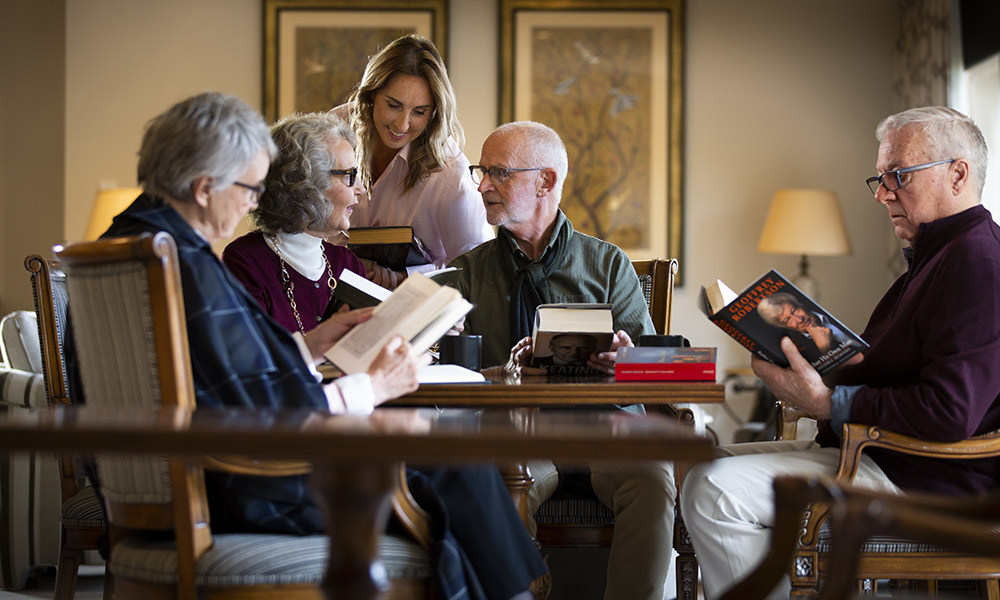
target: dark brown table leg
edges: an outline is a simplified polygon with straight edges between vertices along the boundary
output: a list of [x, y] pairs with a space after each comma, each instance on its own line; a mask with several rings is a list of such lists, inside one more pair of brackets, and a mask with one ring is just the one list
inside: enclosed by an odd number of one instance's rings
[[385, 569], [377, 557], [377, 540], [385, 529], [391, 509], [391, 500], [399, 464], [387, 462], [366, 462], [362, 464], [328, 463], [316, 463], [311, 483], [325, 506], [330, 540], [329, 563], [323, 586], [327, 598], [373, 600], [378, 598], [388, 591], [390, 585]]

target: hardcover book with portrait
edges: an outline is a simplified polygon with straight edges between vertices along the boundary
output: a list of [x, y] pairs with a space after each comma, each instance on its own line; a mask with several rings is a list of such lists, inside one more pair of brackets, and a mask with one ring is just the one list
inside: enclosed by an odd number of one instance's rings
[[716, 347], [622, 347], [617, 350], [615, 366], [615, 380], [662, 381], [716, 381]]
[[348, 246], [359, 258], [368, 259], [396, 271], [404, 271], [406, 267], [424, 264], [431, 262], [420, 240], [414, 234], [411, 226], [387, 226], [385, 227], [361, 227], [351, 228], [348, 232]]
[[550, 375], [588, 375], [603, 374], [586, 365], [590, 354], [609, 351], [613, 336], [613, 321], [610, 304], [590, 303], [571, 303], [566, 304], [543, 304], [537, 307], [532, 337], [532, 359], [531, 366], [545, 368]]
[[787, 366], [787, 361], [780, 347], [781, 338], [788, 335], [800, 352], [820, 374], [828, 372], [869, 347], [867, 343], [775, 270], [771, 270], [738, 294], [734, 292], [720, 280], [707, 287], [702, 287], [699, 296], [699, 306], [712, 322], [755, 355], [778, 365]]

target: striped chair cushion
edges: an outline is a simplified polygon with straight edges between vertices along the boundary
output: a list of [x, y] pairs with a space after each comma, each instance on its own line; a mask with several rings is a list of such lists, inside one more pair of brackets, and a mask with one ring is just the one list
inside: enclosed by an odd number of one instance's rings
[[[329, 542], [329, 537], [321, 535], [303, 537], [266, 534], [219, 534], [213, 536], [214, 545], [196, 565], [196, 583], [200, 586], [229, 586], [268, 585], [321, 582], [325, 573]], [[176, 581], [177, 565], [174, 541], [147, 541], [131, 539], [115, 545], [110, 562], [115, 576], [149, 583], [170, 584]], [[390, 579], [428, 579], [431, 575], [429, 555], [423, 548], [412, 542], [393, 536], [380, 536], [378, 547], [378, 555]]]
[[42, 373], [36, 373], [15, 369], [0, 368], [0, 405], [4, 405], [28, 408], [43, 408], [48, 406], [46, 387]]
[[615, 521], [613, 511], [599, 501], [587, 498], [577, 498], [557, 499], [553, 498], [541, 503], [535, 515], [535, 522], [539, 524], [579, 524], [602, 525], [613, 525]]
[[62, 504], [62, 522], [64, 526], [79, 527], [104, 527], [105, 523], [104, 511], [93, 487], [88, 485]]
[[[931, 544], [911, 541], [901, 538], [890, 536], [874, 536], [867, 539], [861, 547], [861, 553], [936, 553], [947, 552], [943, 548]], [[817, 550], [821, 553], [829, 553], [831, 549], [831, 536], [828, 523], [824, 523], [817, 538]]]

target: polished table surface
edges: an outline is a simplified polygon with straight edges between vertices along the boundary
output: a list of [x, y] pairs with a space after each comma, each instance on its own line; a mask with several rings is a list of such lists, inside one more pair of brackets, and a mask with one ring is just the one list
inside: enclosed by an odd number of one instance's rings
[[374, 538], [384, 527], [400, 461], [451, 463], [492, 459], [512, 461], [532, 458], [640, 461], [644, 460], [701, 462], [712, 459], [712, 442], [673, 420], [659, 417], [640, 418], [618, 411], [562, 411], [554, 413], [498, 409], [379, 409], [370, 417], [335, 416], [309, 411], [273, 412], [231, 409], [226, 411], [200, 410], [193, 412], [167, 408], [149, 412], [104, 411], [91, 407], [62, 407], [0, 417], [0, 452], [31, 450], [144, 453], [189, 456], [204, 454], [242, 454], [254, 457], [307, 459], [314, 464], [313, 485], [325, 504], [329, 522], [330, 558], [323, 588], [329, 598], [378, 598], [389, 584], [377, 575]]
[[531, 376], [507, 381], [488, 381], [484, 383], [444, 384], [423, 384], [417, 391], [391, 402], [395, 405], [418, 404], [433, 404], [437, 406], [541, 406], [631, 404], [720, 403], [725, 401], [724, 385], [707, 382], [659, 381], [615, 381], [613, 377], [594, 377], [572, 378]]

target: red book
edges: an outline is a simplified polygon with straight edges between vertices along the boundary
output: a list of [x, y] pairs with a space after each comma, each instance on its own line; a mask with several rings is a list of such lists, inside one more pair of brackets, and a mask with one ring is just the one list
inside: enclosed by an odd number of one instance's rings
[[615, 366], [615, 379], [625, 381], [716, 381], [715, 348], [653, 347], [619, 348]]

